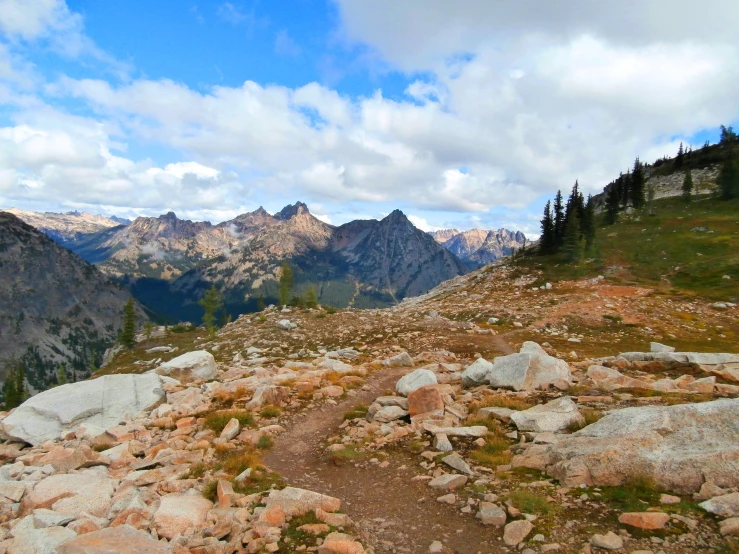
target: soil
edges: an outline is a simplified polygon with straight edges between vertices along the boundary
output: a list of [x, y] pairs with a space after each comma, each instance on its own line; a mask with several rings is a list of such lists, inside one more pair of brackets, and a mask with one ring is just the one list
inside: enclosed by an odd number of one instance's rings
[[339, 434], [338, 426], [343, 422], [343, 413], [358, 403], [368, 404], [393, 386], [408, 368], [382, 370], [373, 374], [358, 393], [333, 405], [325, 405], [312, 411], [303, 412], [290, 423], [286, 432], [280, 435], [265, 459], [266, 466], [281, 475], [289, 485], [305, 488], [342, 499], [342, 509], [357, 523], [365, 543], [372, 546], [376, 554], [393, 553], [426, 554], [432, 541], [439, 540], [451, 553], [467, 554], [509, 552], [500, 542], [500, 529], [486, 527], [469, 514], [461, 514], [456, 507], [437, 502], [436, 498], [447, 493], [430, 489], [423, 481], [415, 482], [410, 479], [420, 473], [414, 469], [419, 461], [402, 452], [394, 451], [385, 458], [390, 464], [384, 468], [365, 460], [357, 460], [336, 465], [326, 454], [326, 438]]

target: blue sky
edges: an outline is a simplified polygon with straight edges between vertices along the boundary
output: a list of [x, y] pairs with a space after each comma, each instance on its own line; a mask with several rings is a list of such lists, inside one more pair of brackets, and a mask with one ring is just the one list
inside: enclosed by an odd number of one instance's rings
[[697, 145], [716, 140], [718, 126], [739, 119], [735, 93], [739, 79], [737, 13], [729, 0], [709, 0], [698, 15], [685, 0], [626, 0], [615, 7], [579, 0], [555, 6], [545, 0], [524, 0], [514, 5], [475, 0], [442, 1], [336, 0], [166, 2], [75, 0], [0, 0], [0, 206], [56, 211], [78, 209], [130, 217], [174, 211], [191, 219], [223, 220], [262, 205], [271, 212], [297, 200], [306, 201], [314, 214], [335, 225], [355, 218], [380, 217], [400, 207], [422, 228], [513, 228], [536, 236], [542, 205], [558, 188], [569, 189], [576, 178], [586, 192], [596, 193], [639, 155], [644, 161], [674, 153], [680, 141]]

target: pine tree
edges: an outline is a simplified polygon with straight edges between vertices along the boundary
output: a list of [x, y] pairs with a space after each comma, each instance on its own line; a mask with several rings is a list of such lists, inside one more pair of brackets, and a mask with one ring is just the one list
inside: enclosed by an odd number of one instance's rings
[[553, 253], [555, 249], [555, 235], [554, 222], [551, 209], [551, 201], [548, 201], [544, 210], [544, 216], [541, 222], [541, 235], [539, 245], [539, 252], [544, 255]]
[[580, 218], [577, 210], [573, 210], [568, 219], [566, 224], [561, 251], [566, 261], [572, 263], [578, 262], [583, 258], [584, 252], [584, 241], [581, 232], [581, 227]]
[[591, 250], [595, 237], [596, 232], [595, 227], [595, 207], [592, 195], [588, 195], [587, 204], [586, 202], [581, 226], [582, 231], [585, 241], [585, 248], [588, 253]]
[[678, 152], [675, 159], [675, 167], [681, 167], [683, 163], [684, 159], [684, 149], [683, 144], [681, 141]]
[[692, 202], [693, 184], [692, 174], [690, 169], [688, 169], [685, 176], [682, 186], [682, 199], [687, 203]]
[[631, 190], [631, 202], [633, 207], [637, 209], [641, 208], [644, 204], [645, 200], [645, 179], [642, 165], [638, 157], [636, 158], [631, 176], [630, 188]]
[[620, 208], [620, 200], [618, 191], [615, 186], [608, 189], [605, 201], [605, 220], [608, 225], [614, 225], [617, 221]]
[[17, 382], [15, 364], [11, 363], [7, 373], [5, 381], [2, 388], [2, 391], [4, 403], [4, 409], [9, 410], [19, 405], [18, 394], [16, 388]]
[[564, 233], [565, 215], [563, 203], [563, 198], [560, 190], [559, 189], [555, 198], [553, 208], [554, 230], [554, 249], [555, 251], [561, 246]]
[[287, 305], [290, 298], [290, 294], [293, 284], [294, 276], [293, 278], [293, 273], [290, 267], [287, 263], [283, 263], [281, 270], [281, 274], [279, 284], [280, 288], [279, 293], [279, 299], [280, 305], [284, 306]]
[[29, 396], [26, 385], [25, 380], [25, 368], [22, 362], [19, 362], [16, 369], [16, 375], [15, 373], [16, 381], [15, 388], [17, 397], [18, 405], [22, 404]]
[[305, 304], [307, 308], [315, 309], [318, 305], [315, 288], [313, 286], [309, 286], [306, 296]]
[[131, 297], [125, 305], [123, 311], [123, 327], [119, 337], [120, 344], [127, 348], [133, 348], [136, 343], [135, 337], [136, 329], [136, 317], [134, 303]]
[[198, 305], [203, 309], [202, 323], [209, 332], [211, 336], [215, 335], [216, 327], [215, 323], [216, 319], [216, 314], [223, 306], [223, 301], [215, 285], [212, 285], [204, 294], [202, 298], [198, 301]]
[[722, 168], [717, 180], [719, 195], [721, 199], [729, 200], [739, 196], [739, 168], [735, 159], [731, 159], [726, 161]]
[[62, 385], [67, 384], [68, 381], [65, 366], [65, 364], [60, 364], [60, 365], [57, 372], [57, 385]]
[[631, 192], [632, 179], [631, 172], [627, 171], [626, 175], [621, 175], [621, 179], [623, 184], [621, 192], [620, 199], [621, 209], [626, 209], [631, 199], [632, 190]]

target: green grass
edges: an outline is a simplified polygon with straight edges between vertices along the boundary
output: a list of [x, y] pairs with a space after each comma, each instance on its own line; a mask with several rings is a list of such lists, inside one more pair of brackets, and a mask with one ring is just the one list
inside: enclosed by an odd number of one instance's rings
[[[626, 284], [641, 284], [697, 296], [722, 300], [739, 297], [739, 200], [723, 201], [703, 195], [687, 205], [679, 198], [668, 198], [655, 201], [655, 216], [649, 216], [646, 208], [628, 214], [620, 213], [618, 222], [611, 226], [599, 224], [593, 250], [588, 255], [590, 260], [577, 264], [565, 264], [557, 255], [542, 257], [524, 257], [515, 262], [524, 266], [539, 266], [545, 270], [541, 282], [597, 276], [604, 273], [606, 267], [619, 266], [626, 268], [624, 272], [610, 278], [612, 282]], [[713, 233], [690, 231], [697, 227], [705, 227]], [[723, 279], [723, 275], [729, 275], [731, 280]]]
[[330, 458], [335, 464], [339, 464], [343, 462], [351, 461], [363, 457], [363, 453], [359, 452], [355, 445], [348, 445], [340, 450], [332, 452], [330, 452]]
[[278, 417], [282, 411], [279, 407], [271, 405], [267, 405], [262, 408], [259, 413], [261, 417], [267, 418], [271, 418]]
[[183, 479], [198, 479], [204, 476], [207, 470], [207, 465], [200, 463], [191, 466], [187, 475], [184, 476]]
[[584, 408], [579, 411], [584, 420], [582, 423], [578, 422], [573, 422], [566, 428], [570, 432], [575, 432], [591, 424], [596, 422], [603, 417], [604, 414], [600, 411], [596, 409], [590, 408]]
[[256, 447], [261, 450], [265, 450], [271, 448], [274, 444], [274, 440], [271, 436], [267, 434], [262, 434], [259, 438], [256, 444]]
[[344, 413], [344, 420], [350, 420], [360, 418], [364, 418], [368, 411], [368, 407], [364, 404], [357, 404], [348, 411]]
[[509, 499], [515, 507], [524, 513], [530, 514], [543, 515], [549, 514], [553, 509], [553, 507], [544, 495], [525, 489], [519, 489], [510, 494]]
[[226, 410], [222, 411], [212, 412], [205, 416], [205, 427], [212, 430], [218, 434], [220, 434], [231, 419], [234, 418], [238, 420], [242, 427], [251, 427], [254, 423], [254, 419], [251, 412], [244, 410]]
[[204, 497], [214, 503], [216, 503], [218, 499], [217, 490], [218, 483], [217, 480], [212, 480], [207, 483], [204, 487], [202, 493]]

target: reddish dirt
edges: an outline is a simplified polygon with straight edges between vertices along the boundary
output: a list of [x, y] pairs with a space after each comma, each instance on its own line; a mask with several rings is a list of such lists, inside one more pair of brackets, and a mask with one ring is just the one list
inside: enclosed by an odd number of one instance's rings
[[339, 434], [344, 412], [358, 403], [371, 403], [376, 397], [393, 388], [397, 379], [407, 372], [407, 368], [380, 371], [369, 377], [365, 386], [354, 395], [333, 406], [325, 406], [300, 414], [290, 423], [286, 432], [280, 435], [265, 459], [266, 465], [283, 476], [289, 485], [306, 488], [342, 499], [342, 509], [357, 523], [366, 543], [372, 545], [376, 554], [393, 553], [426, 554], [431, 543], [438, 539], [451, 552], [462, 554], [495, 553], [509, 551], [500, 545], [501, 530], [484, 526], [470, 514], [461, 514], [458, 508], [437, 502], [436, 498], [446, 493], [430, 489], [424, 482], [413, 482], [410, 478], [425, 472], [417, 467], [418, 458], [397, 450], [386, 458], [391, 465], [383, 469], [365, 459], [336, 465], [325, 454], [325, 439]]

